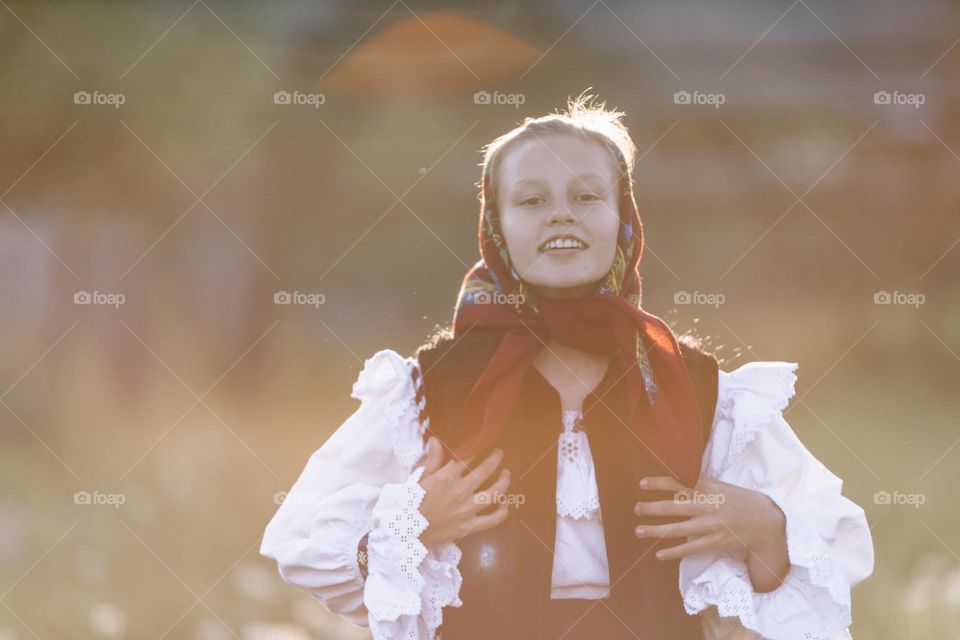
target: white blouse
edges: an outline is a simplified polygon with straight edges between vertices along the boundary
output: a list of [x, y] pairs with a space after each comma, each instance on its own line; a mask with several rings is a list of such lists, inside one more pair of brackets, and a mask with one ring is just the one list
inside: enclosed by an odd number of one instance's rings
[[[367, 359], [351, 393], [362, 404], [311, 457], [264, 532], [260, 553], [277, 561], [281, 577], [322, 601], [327, 608], [356, 624], [370, 627], [373, 638], [434, 638], [445, 606], [459, 607], [461, 549], [453, 542], [427, 547], [418, 540], [428, 523], [418, 509], [425, 493], [419, 482], [423, 472], [424, 437], [411, 370], [418, 362], [385, 348]], [[702, 460], [702, 475], [768, 494], [784, 512], [790, 569], [782, 584], [771, 592], [757, 593], [750, 582], [746, 552], [703, 552], [681, 559], [679, 586], [687, 614], [700, 616], [706, 640], [787, 639], [834, 640], [850, 638], [851, 588], [873, 573], [873, 543], [863, 509], [841, 495], [842, 482], [804, 447], [781, 414], [794, 394], [796, 363], [753, 362], [719, 375], [718, 399], [711, 436]], [[551, 598], [601, 598], [609, 595], [609, 574], [594, 467], [585, 433], [576, 428], [578, 412], [565, 411], [558, 431], [557, 522]], [[368, 532], [368, 576], [364, 582], [356, 558], [358, 541]]]
[[587, 437], [580, 427], [581, 411], [564, 410], [563, 423], [558, 442], [557, 493], [556, 497], [557, 515], [551, 593], [553, 599], [571, 598], [592, 599], [604, 598], [610, 595], [609, 572], [595, 471]]

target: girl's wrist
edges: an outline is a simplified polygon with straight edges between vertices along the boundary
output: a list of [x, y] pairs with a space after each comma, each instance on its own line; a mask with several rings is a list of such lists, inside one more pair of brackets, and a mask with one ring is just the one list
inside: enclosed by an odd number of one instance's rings
[[781, 548], [785, 544], [786, 536], [786, 517], [778, 505], [769, 496], [757, 491], [758, 496], [760, 519], [760, 526], [756, 528], [757, 536], [747, 544], [749, 551], [755, 554], [762, 555]]

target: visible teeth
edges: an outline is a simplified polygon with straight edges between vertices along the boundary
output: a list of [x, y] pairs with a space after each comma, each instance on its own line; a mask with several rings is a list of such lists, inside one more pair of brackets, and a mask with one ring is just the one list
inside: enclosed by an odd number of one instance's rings
[[578, 240], [574, 239], [555, 239], [550, 241], [544, 246], [544, 250], [555, 249], [585, 248], [584, 244]]

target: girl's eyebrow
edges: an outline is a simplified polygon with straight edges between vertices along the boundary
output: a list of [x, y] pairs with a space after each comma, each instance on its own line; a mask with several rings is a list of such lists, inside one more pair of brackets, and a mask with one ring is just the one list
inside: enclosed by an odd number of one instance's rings
[[536, 179], [522, 179], [513, 183], [512, 188], [516, 189], [521, 186], [528, 184], [536, 186], [539, 186], [543, 184], [543, 181]]
[[[571, 177], [572, 180], [578, 183], [587, 181], [593, 179], [603, 182], [604, 178], [598, 174], [593, 172], [586, 173]], [[535, 186], [542, 186], [545, 181], [538, 179], [531, 178], [527, 179], [523, 179], [513, 182], [512, 189], [516, 189], [527, 184]]]

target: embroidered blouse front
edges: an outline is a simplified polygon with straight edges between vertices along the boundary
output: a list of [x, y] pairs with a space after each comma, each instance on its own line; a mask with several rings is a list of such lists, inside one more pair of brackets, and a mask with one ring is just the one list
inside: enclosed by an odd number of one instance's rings
[[586, 434], [580, 427], [582, 416], [580, 411], [564, 410], [558, 445], [558, 465], [556, 503], [557, 507], [556, 538], [552, 578], [551, 599], [571, 598], [592, 599], [604, 598], [610, 596], [609, 571], [594, 463]]

